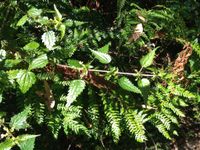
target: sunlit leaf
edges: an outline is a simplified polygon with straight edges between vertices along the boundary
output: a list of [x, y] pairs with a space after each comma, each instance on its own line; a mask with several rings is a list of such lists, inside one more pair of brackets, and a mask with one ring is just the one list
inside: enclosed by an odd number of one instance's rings
[[91, 51], [95, 57], [95, 58], [99, 60], [99, 62], [104, 63], [102, 64], [107, 64], [111, 62], [111, 56], [108, 54], [103, 53], [98, 51], [91, 50]]
[[61, 24], [58, 29], [61, 33], [61, 40], [63, 38], [65, 34], [66, 28], [64, 24]]
[[37, 49], [40, 45], [40, 44], [34, 41], [33, 41], [29, 43], [24, 46], [23, 49], [27, 51], [31, 51]]
[[42, 9], [32, 8], [30, 9], [29, 9], [27, 13], [29, 14], [27, 15], [33, 18], [40, 16], [42, 12]]
[[17, 77], [17, 82], [19, 85], [19, 87], [22, 93], [26, 93], [32, 86], [36, 81], [36, 77], [34, 73], [26, 70], [20, 70], [19, 73], [18, 72], [16, 79]]
[[28, 19], [28, 17], [29, 16], [25, 15], [17, 22], [17, 26], [23, 26], [26, 22]]
[[158, 47], [154, 49], [146, 55], [144, 56], [140, 59], [140, 63], [143, 68], [146, 68], [150, 66], [150, 64], [151, 66], [155, 57], [155, 52], [158, 48]]
[[18, 114], [13, 116], [11, 119], [10, 123], [10, 127], [16, 130], [23, 129], [27, 128], [28, 126], [27, 120], [28, 116], [31, 112], [31, 108], [30, 107], [26, 107], [23, 111]]
[[23, 60], [20, 59], [6, 59], [5, 62], [4, 67], [10, 68], [18, 64]]
[[15, 145], [15, 141], [12, 139], [9, 139], [5, 140], [5, 141], [0, 143], [0, 150], [9, 150]]
[[109, 49], [109, 47], [111, 44], [111, 42], [109, 42], [109, 43], [98, 49], [98, 51], [104, 53], [108, 53]]
[[83, 66], [81, 61], [76, 60], [72, 59], [68, 59], [67, 62], [67, 64], [71, 67], [78, 68], [82, 68]]
[[34, 148], [35, 142], [35, 138], [39, 136], [40, 135], [23, 134], [25, 135], [21, 135], [16, 138], [17, 139], [18, 145], [19, 146], [21, 150], [33, 150]]
[[32, 61], [29, 66], [29, 70], [31, 70], [37, 68], [41, 68], [45, 67], [48, 63], [48, 59], [46, 54], [42, 54], [44, 55], [41, 55]]
[[42, 36], [42, 41], [46, 47], [50, 50], [52, 50], [54, 45], [55, 45], [56, 40], [55, 33], [52, 31], [47, 31], [49, 32], [45, 32]]
[[123, 88], [125, 90], [132, 92], [141, 94], [141, 93], [140, 89], [135, 86], [129, 79], [125, 77], [121, 77], [118, 81], [119, 84], [121, 88]]
[[141, 88], [150, 86], [150, 81], [146, 78], [142, 78], [142, 79], [138, 81], [138, 86], [141, 87]]
[[24, 141], [18, 142], [19, 144], [18, 145], [20, 148], [20, 150], [33, 150], [34, 148], [35, 142], [35, 138], [30, 138], [32, 139], [28, 139]]

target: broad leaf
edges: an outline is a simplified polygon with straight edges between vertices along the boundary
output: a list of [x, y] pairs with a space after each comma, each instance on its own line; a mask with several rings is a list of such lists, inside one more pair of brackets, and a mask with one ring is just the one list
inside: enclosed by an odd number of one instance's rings
[[142, 79], [138, 81], [138, 86], [142, 88], [150, 86], [150, 81], [146, 78], [142, 78]]
[[16, 130], [23, 129], [27, 128], [29, 126], [27, 122], [27, 119], [30, 113], [31, 113], [31, 109], [29, 105], [28, 107], [24, 109], [21, 113], [18, 114], [13, 116], [11, 119], [10, 123], [10, 127]]
[[77, 60], [72, 59], [68, 59], [67, 62], [67, 63], [70, 67], [79, 68], [83, 68], [82, 62]]
[[9, 70], [10, 71], [7, 71], [8, 77], [11, 81], [12, 80], [17, 78], [17, 74], [21, 71], [19, 70]]
[[28, 16], [29, 16], [33, 18], [40, 16], [42, 12], [42, 9], [32, 8], [28, 10]]
[[155, 52], [158, 48], [158, 47], [154, 49], [146, 55], [144, 56], [140, 59], [140, 63], [143, 68], [149, 67], [151, 64], [152, 66], [153, 60], [155, 57]]
[[111, 44], [111, 42], [109, 42], [109, 43], [98, 49], [98, 51], [104, 53], [108, 53], [109, 49], [109, 47]]
[[32, 61], [29, 66], [29, 70], [31, 70], [37, 68], [41, 68], [45, 67], [48, 63], [48, 59], [46, 54], [44, 54], [40, 56]]
[[30, 88], [36, 81], [36, 77], [34, 73], [26, 70], [20, 70], [19, 73], [18, 72], [16, 79], [17, 77], [17, 82], [19, 85], [19, 87], [22, 93], [26, 93]]
[[9, 150], [15, 145], [15, 141], [12, 139], [8, 139], [4, 141], [5, 142], [0, 143], [0, 150]]
[[111, 62], [111, 56], [107, 54], [97, 51], [91, 50], [91, 51], [95, 57], [95, 58], [99, 60], [99, 62], [104, 63], [102, 64], [107, 64]]
[[34, 148], [35, 142], [35, 138], [30, 138], [32, 139], [29, 139], [25, 141], [19, 142], [18, 146], [20, 147], [20, 150], [33, 150]]
[[143, 98], [146, 99], [147, 99], [150, 92], [150, 82], [147, 78], [143, 78], [139, 80], [138, 81], [138, 86], [140, 89], [142, 93]]
[[141, 93], [140, 89], [135, 86], [129, 79], [125, 77], [121, 77], [118, 81], [118, 82], [120, 86], [121, 87], [125, 90], [132, 92], [141, 94]]
[[21, 135], [16, 138], [18, 142], [19, 141], [21, 141], [19, 142], [24, 141], [35, 138], [39, 136], [41, 135], [38, 135], [26, 134], [22, 134], [24, 135]]
[[81, 94], [85, 87], [85, 82], [82, 80], [74, 80], [70, 83], [69, 88], [69, 89], [67, 97], [67, 102], [66, 107], [68, 107], [72, 104], [71, 103], [75, 102], [73, 101], [76, 100], [77, 97]]
[[42, 41], [46, 47], [50, 50], [52, 50], [54, 45], [55, 45], [56, 40], [55, 33], [52, 31], [47, 31], [49, 32], [45, 32], [42, 36]]
[[25, 15], [17, 22], [17, 26], [23, 26], [26, 22], [28, 19], [28, 17], [29, 16]]
[[23, 60], [20, 59], [6, 59], [5, 62], [4, 67], [11, 68], [18, 64]]
[[0, 49], [0, 62], [4, 60], [6, 58], [6, 54], [7, 55], [5, 50], [4, 49]]
[[39, 136], [40, 135], [35, 135], [23, 134], [25, 135], [21, 135], [16, 138], [18, 142], [18, 146], [19, 146], [21, 150], [33, 150], [34, 149], [35, 139], [35, 138]]
[[23, 49], [27, 51], [31, 51], [36, 49], [40, 46], [39, 43], [38, 43], [34, 41], [33, 41], [29, 43], [24, 46]]

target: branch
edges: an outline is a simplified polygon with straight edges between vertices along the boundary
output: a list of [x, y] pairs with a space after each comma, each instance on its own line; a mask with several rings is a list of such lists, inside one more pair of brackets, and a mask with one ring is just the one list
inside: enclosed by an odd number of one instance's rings
[[[118, 72], [115, 74], [119, 75], [123, 75], [132, 76], [138, 76], [138, 75], [146, 77], [153, 77], [156, 75], [148, 74], [140, 74], [136, 73], [122, 72]], [[92, 72], [106, 73], [109, 73], [111, 71], [103, 70], [90, 69], [87, 71]]]

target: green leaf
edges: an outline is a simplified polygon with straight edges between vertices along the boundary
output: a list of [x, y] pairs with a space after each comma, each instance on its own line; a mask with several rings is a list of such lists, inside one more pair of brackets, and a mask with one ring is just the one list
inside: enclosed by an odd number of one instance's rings
[[125, 77], [121, 77], [118, 81], [118, 82], [120, 86], [121, 87], [125, 90], [132, 92], [141, 94], [141, 93], [140, 89], [135, 86], [129, 79]]
[[70, 67], [79, 68], [83, 68], [82, 62], [77, 60], [72, 59], [68, 59], [67, 62], [67, 63]]
[[21, 135], [16, 138], [18, 142], [19, 141], [21, 142], [24, 141], [35, 138], [39, 136], [41, 135], [38, 135], [26, 134], [22, 134], [24, 135]]
[[107, 64], [111, 62], [111, 56], [107, 54], [100, 52], [92, 50], [91, 51], [95, 57], [95, 58], [99, 60], [99, 62], [104, 63], [102, 64]]
[[25, 108], [22, 112], [18, 114], [13, 116], [11, 119], [10, 123], [10, 127], [16, 130], [23, 129], [25, 129], [29, 126], [27, 122], [28, 115], [31, 113], [31, 107], [29, 106]]
[[146, 78], [142, 78], [142, 79], [138, 81], [138, 85], [141, 89], [142, 88], [150, 86], [150, 81]]
[[18, 147], [19, 146], [21, 150], [33, 150], [34, 149], [35, 139], [35, 138], [39, 136], [40, 135], [36, 135], [24, 134], [25, 135], [21, 135], [16, 138], [18, 143]]
[[150, 91], [150, 82], [147, 78], [143, 78], [139, 80], [138, 81], [138, 86], [140, 89], [142, 93], [143, 98], [146, 99], [147, 99]]
[[20, 147], [20, 150], [33, 150], [34, 148], [35, 142], [35, 138], [30, 138], [32, 139], [28, 139], [25, 141], [19, 142], [18, 146]]
[[40, 45], [40, 44], [34, 41], [33, 41], [29, 43], [24, 46], [23, 49], [27, 51], [31, 51], [37, 49]]
[[23, 60], [19, 59], [6, 59], [5, 62], [4, 67], [9, 68], [11, 68], [18, 64]]
[[23, 26], [26, 22], [28, 19], [28, 17], [29, 16], [25, 15], [17, 22], [17, 26]]
[[3, 96], [1, 92], [0, 93], [0, 104], [2, 102], [3, 98]]
[[7, 71], [8, 77], [11, 81], [12, 80], [17, 78], [17, 74], [21, 71], [19, 70], [9, 70], [10, 71]]
[[41, 68], [45, 67], [48, 63], [48, 59], [46, 54], [42, 54], [44, 55], [41, 55], [32, 61], [29, 66], [29, 70], [36, 69], [37, 68]]
[[0, 150], [9, 150], [15, 145], [15, 141], [12, 139], [6, 139], [4, 142], [0, 143]]
[[45, 32], [42, 36], [42, 41], [46, 47], [50, 50], [52, 50], [54, 45], [55, 45], [56, 40], [55, 33], [52, 31], [47, 31], [49, 32]]
[[108, 53], [109, 49], [109, 47], [111, 44], [111, 42], [109, 42], [109, 43], [98, 49], [98, 51], [104, 53]]
[[16, 79], [17, 77], [17, 82], [19, 85], [19, 87], [22, 93], [26, 93], [30, 88], [36, 81], [36, 77], [34, 73], [26, 70], [20, 70], [19, 73], [18, 72]]
[[61, 21], [62, 20], [62, 16], [58, 9], [57, 8], [55, 4], [54, 3], [54, 8], [56, 16], [56, 20]]
[[61, 39], [64, 37], [66, 29], [66, 26], [63, 24], [61, 24], [58, 29], [61, 33]]
[[82, 80], [74, 80], [70, 83], [69, 88], [69, 89], [67, 97], [67, 102], [66, 107], [68, 107], [72, 104], [70, 103], [73, 103], [76, 98], [81, 94], [85, 87], [85, 82]]
[[47, 25], [49, 22], [49, 18], [45, 16], [43, 17], [41, 17], [36, 20], [36, 22], [41, 24], [42, 25]]
[[32, 8], [28, 10], [28, 16], [33, 17], [31, 18], [35, 18], [41, 15], [42, 11], [42, 9]]
[[152, 66], [153, 60], [155, 57], [155, 51], [160, 47], [158, 47], [154, 49], [146, 55], [144, 56], [140, 59], [140, 63], [143, 68], [149, 67], [151, 64]]
[[7, 54], [5, 50], [4, 49], [0, 49], [0, 62], [4, 60], [5, 59]]

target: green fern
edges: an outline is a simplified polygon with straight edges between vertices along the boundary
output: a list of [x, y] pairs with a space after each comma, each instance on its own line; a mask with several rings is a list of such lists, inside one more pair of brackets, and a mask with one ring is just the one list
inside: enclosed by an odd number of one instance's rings
[[59, 132], [62, 127], [61, 125], [63, 121], [60, 114], [55, 115], [53, 114], [54, 115], [49, 115], [49, 118], [47, 122], [49, 129], [50, 127], [51, 132], [56, 139], [58, 138], [58, 136]]
[[89, 126], [92, 128], [89, 130], [92, 136], [94, 136], [95, 139], [98, 139], [100, 136], [100, 132], [101, 128], [100, 123], [100, 115], [99, 106], [97, 102], [95, 93], [92, 88], [88, 88], [88, 95], [89, 97], [88, 102], [89, 104], [87, 112], [88, 116], [90, 120], [89, 122]]
[[84, 133], [89, 136], [90, 136], [89, 133], [88, 129], [82, 124], [80, 120], [81, 116], [81, 107], [69, 106], [71, 107], [69, 107], [62, 111], [63, 117], [64, 115], [63, 123], [64, 131], [66, 134], [67, 136], [70, 132], [70, 131], [74, 132], [76, 134], [80, 134]]
[[171, 139], [171, 138], [168, 131], [167, 130], [163, 124], [157, 124], [159, 125], [155, 125], [155, 126], [158, 130], [165, 138], [170, 139]]
[[196, 42], [192, 42], [191, 45], [193, 49], [197, 54], [200, 58], [200, 44], [199, 44]]
[[131, 134], [135, 136], [136, 141], [141, 142], [143, 142], [147, 140], [147, 138], [145, 134], [145, 128], [143, 124], [147, 121], [146, 116], [146, 115], [141, 112], [139, 112], [139, 114], [137, 110], [133, 111], [126, 111], [125, 115], [125, 119], [127, 126], [128, 130], [132, 133]]
[[106, 117], [111, 127], [111, 130], [113, 138], [115, 142], [118, 142], [121, 135], [121, 130], [120, 126], [121, 116], [118, 114], [120, 114], [119, 111], [115, 110], [114, 109], [111, 105], [110, 105], [108, 109], [104, 110], [106, 115]]
[[44, 122], [45, 114], [45, 105], [42, 103], [35, 103], [33, 106], [32, 110], [34, 115], [33, 115], [35, 119], [38, 124], [42, 124]]

